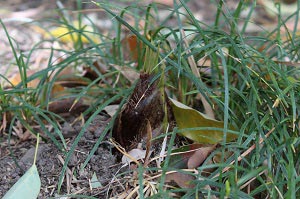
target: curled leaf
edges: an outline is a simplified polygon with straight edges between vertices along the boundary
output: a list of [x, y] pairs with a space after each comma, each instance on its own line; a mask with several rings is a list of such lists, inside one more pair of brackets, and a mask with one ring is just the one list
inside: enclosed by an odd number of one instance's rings
[[[223, 132], [224, 124], [223, 122], [208, 118], [207, 116], [194, 109], [191, 108], [173, 99], [169, 98], [171, 103], [172, 108], [177, 125], [179, 129], [184, 130], [180, 133], [184, 136], [198, 143], [216, 144], [222, 141], [223, 137]], [[227, 132], [227, 140], [225, 141], [230, 141], [236, 139], [238, 135], [231, 133]], [[215, 129], [217, 130], [206, 129], [188, 130], [188, 128], [196, 128], [203, 127], [208, 128], [212, 127], [214, 128], [218, 128], [221, 130]], [[229, 129], [234, 130], [230, 126]]]

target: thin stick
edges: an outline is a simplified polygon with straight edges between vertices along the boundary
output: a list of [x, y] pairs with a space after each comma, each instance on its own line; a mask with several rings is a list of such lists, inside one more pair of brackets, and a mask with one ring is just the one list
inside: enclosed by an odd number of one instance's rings
[[123, 147], [119, 146], [120, 145], [113, 140], [114, 139], [109, 139], [110, 142], [115, 146], [118, 151], [120, 151], [120, 152], [131, 160], [138, 165], [140, 164], [136, 159], [127, 153]]
[[[245, 152], [240, 155], [237, 160], [239, 162], [240, 161], [256, 148], [256, 144], [253, 144], [252, 146], [248, 148]], [[266, 139], [275, 129], [275, 127], [273, 127], [265, 136]], [[228, 166], [226, 167], [222, 170], [222, 174], [223, 173], [227, 171], [232, 167]], [[265, 140], [264, 138], [260, 138], [259, 143], [260, 144]], [[235, 163], [237, 161], [235, 160], [234, 160], [228, 165], [231, 165]], [[212, 178], [218, 177], [221, 174], [219, 173], [217, 174]]]
[[40, 140], [39, 136], [39, 132], [37, 135], [37, 139], [35, 151], [34, 160], [33, 165], [37, 164], [36, 163], [37, 156], [39, 144], [39, 138]]

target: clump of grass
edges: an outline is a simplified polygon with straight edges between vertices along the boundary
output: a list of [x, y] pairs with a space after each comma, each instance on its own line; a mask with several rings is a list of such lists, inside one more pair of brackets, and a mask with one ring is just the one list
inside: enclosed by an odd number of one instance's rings
[[[168, 74], [167, 83], [172, 88], [180, 88], [177, 92], [171, 89], [174, 95], [186, 103], [193, 104], [197, 93], [204, 95], [209, 102], [214, 105], [214, 110], [217, 118], [225, 121], [224, 130], [228, 128], [228, 123], [233, 123], [239, 131], [239, 137], [236, 142], [228, 143], [223, 142], [218, 150], [222, 152], [224, 162], [217, 164], [204, 163], [198, 170], [196, 185], [194, 189], [187, 190], [187, 196], [197, 196], [199, 192], [205, 195], [214, 195], [222, 198], [226, 196], [236, 198], [245, 197], [296, 198], [299, 193], [297, 186], [299, 182], [299, 158], [297, 154], [299, 150], [299, 68], [292, 62], [298, 62], [298, 49], [294, 44], [298, 42], [295, 32], [290, 32], [286, 29], [287, 37], [282, 36], [280, 29], [285, 26], [285, 21], [279, 16], [278, 24], [271, 33], [263, 31], [257, 36], [247, 36], [245, 33], [255, 6], [250, 7], [250, 11], [246, 19], [240, 19], [241, 11], [250, 6], [242, 2], [238, 3], [236, 11], [230, 12], [225, 3], [219, 3], [217, 17], [214, 25], [206, 25], [196, 20], [193, 14], [184, 2], [180, 0], [180, 4], [175, 4], [173, 12], [167, 18], [176, 17], [178, 24], [174, 27], [151, 27], [154, 33], [151, 40], [167, 45], [161, 48], [160, 55], [161, 60], [165, 63]], [[207, 76], [200, 79], [192, 72], [188, 60], [191, 56], [198, 60], [205, 59], [210, 61], [208, 68], [211, 72]], [[122, 17], [108, 10], [113, 16], [117, 20], [129, 29], [146, 45], [153, 49], [158, 50], [146, 38], [126, 22]], [[188, 32], [193, 39], [189, 40], [189, 50], [183, 46], [183, 40], [187, 39], [180, 31]], [[215, 171], [205, 178], [199, 174], [207, 168], [215, 168]], [[245, 158], [240, 155], [251, 146], [257, 146]], [[224, 151], [231, 151], [235, 154], [230, 158], [224, 159]], [[235, 162], [226, 173], [220, 172], [228, 166], [231, 161]], [[175, 48], [168, 46], [171, 42], [175, 43]], [[179, 7], [184, 8], [185, 14], [179, 11]], [[226, 25], [225, 29], [220, 26], [221, 21]], [[178, 188], [167, 192], [179, 192]], [[182, 16], [186, 16], [186, 22], [182, 21]], [[296, 12], [290, 17], [297, 17]], [[272, 133], [266, 138], [267, 132]], [[242, 29], [238, 28], [242, 22]], [[168, 30], [168, 33], [164, 32], [164, 28]], [[161, 189], [159, 195], [164, 194]], [[207, 189], [208, 184], [212, 189]], [[156, 8], [154, 4], [150, 8]]]
[[[154, 183], [158, 192], [152, 197], [168, 196], [172, 194], [183, 193], [186, 198], [190, 197], [249, 198], [296, 198], [300, 196], [300, 184], [299, 131], [300, 71], [298, 63], [299, 59], [297, 28], [290, 32], [285, 25], [286, 21], [278, 16], [278, 24], [271, 32], [263, 31], [257, 35], [247, 35], [246, 31], [256, 4], [248, 5], [242, 1], [238, 3], [236, 10], [230, 11], [222, 0], [216, 5], [218, 9], [214, 24], [204, 24], [197, 20], [184, 1], [174, 2], [174, 7], [164, 21], [160, 21], [156, 15], [159, 9], [155, 3], [145, 7], [133, 5], [116, 12], [110, 3], [97, 4], [106, 10], [112, 17], [114, 31], [114, 37], [99, 35], [102, 39], [101, 44], [95, 43], [91, 38], [88, 46], [83, 45], [80, 39], [74, 43], [74, 48], [71, 52], [65, 51], [66, 57], [60, 63], [49, 62], [49, 67], [31, 78], [48, 77], [48, 73], [56, 69], [60, 71], [69, 66], [77, 67], [83, 64], [94, 68], [93, 63], [94, 56], [98, 56], [103, 64], [115, 64], [132, 67], [132, 62], [125, 61], [122, 55], [122, 27], [126, 27], [142, 44], [159, 53], [159, 61], [166, 68], [157, 67], [157, 78], [164, 75], [169, 95], [192, 107], [200, 103], [199, 109], [203, 108], [197, 96], [202, 95], [213, 108], [216, 118], [224, 121], [224, 133], [228, 130], [229, 124], [233, 124], [239, 133], [238, 140], [228, 143], [224, 142], [206, 159], [210, 159], [217, 154], [221, 154], [221, 161], [217, 163], [206, 161], [195, 171], [179, 171], [192, 174], [196, 179], [194, 188], [185, 189], [181, 188], [171, 189], [164, 189], [164, 177]], [[83, 114], [90, 115], [67, 154], [59, 181], [59, 191], [68, 162], [77, 145], [93, 118], [108, 105], [123, 98], [120, 105], [124, 104], [132, 89], [124, 77], [116, 70], [112, 70], [105, 74], [98, 73], [99, 77], [89, 83], [86, 87], [74, 89], [72, 93], [61, 98], [73, 97], [80, 99], [93, 89], [99, 90], [102, 94], [93, 100], [93, 106]], [[29, 123], [23, 119], [23, 112], [33, 117], [44, 129], [41, 117], [56, 127], [57, 116], [46, 110], [47, 104], [51, 100], [49, 94], [45, 97], [41, 107], [36, 107], [36, 103], [29, 100], [34, 96], [41, 94], [43, 90], [52, 88], [57, 76], [50, 81], [43, 81], [41, 86], [30, 92], [26, 85], [26, 67], [23, 56], [18, 56], [11, 43], [19, 70], [23, 74], [22, 82], [11, 91], [6, 91], [1, 88], [1, 113], [10, 111], [14, 113], [14, 120], [21, 120], [26, 128]], [[149, 172], [162, 172], [164, 176], [168, 168], [167, 163], [162, 168], [147, 168], [139, 167], [138, 174], [139, 187], [138, 192], [141, 198], [144, 193], [143, 189], [147, 180], [142, 173]], [[113, 121], [107, 126], [87, 158], [84, 167], [113, 125]], [[199, 65], [199, 70], [208, 72], [200, 72], [200, 79], [191, 68], [190, 57], [197, 61], [206, 60], [207, 65]], [[128, 24], [124, 18], [125, 14], [132, 16], [137, 24], [142, 18], [146, 24], [143, 29]], [[73, 26], [65, 16], [61, 21], [55, 21], [68, 26], [71, 32], [81, 33], [81, 29]], [[172, 138], [168, 143], [167, 162], [177, 132], [176, 128], [171, 132]], [[139, 71], [143, 65], [143, 60], [140, 55], [135, 70]], [[171, 26], [166, 24], [167, 19], [176, 18], [176, 24]], [[243, 20], [241, 14], [247, 8], [251, 10]], [[100, 87], [96, 82], [105, 81], [105, 87]], [[289, 18], [298, 18], [298, 14], [294, 13]], [[78, 21], [82, 20], [85, 15], [79, 14]], [[225, 157], [228, 150], [233, 154], [229, 157]], [[109, 85], [108, 78], [117, 84]], [[213, 171], [206, 175], [202, 174], [209, 169]], [[57, 140], [52, 139], [58, 146], [62, 145]], [[281, 27], [285, 28], [284, 37], [281, 31]], [[12, 98], [17, 101], [12, 107]], [[184, 45], [184, 41], [188, 41], [188, 46]], [[81, 37], [89, 37], [82, 33]], [[142, 48], [140, 54], [144, 53]], [[249, 149], [249, 153], [244, 153]]]

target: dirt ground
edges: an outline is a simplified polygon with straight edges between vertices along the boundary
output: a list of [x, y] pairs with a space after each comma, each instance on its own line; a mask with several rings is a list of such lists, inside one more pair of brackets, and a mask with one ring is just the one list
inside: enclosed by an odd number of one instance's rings
[[[100, 198], [106, 197], [108, 194], [108, 186], [113, 184], [113, 178], [120, 166], [119, 164], [116, 164], [116, 158], [111, 154], [110, 146], [106, 143], [100, 144], [100, 146], [92, 157], [87, 166], [81, 171], [80, 168], [86, 159], [92, 148], [101, 134], [101, 132], [109, 120], [109, 116], [101, 116], [99, 115], [84, 134], [68, 164], [67, 174], [72, 181], [67, 186], [65, 182], [62, 187], [61, 193], [65, 194], [72, 193], [87, 195], [94, 195]], [[7, 142], [1, 142], [0, 176], [0, 196], [2, 197], [11, 186], [32, 166], [35, 150], [35, 140], [27, 140], [23, 142], [18, 141], [16, 137], [13, 137], [11, 141], [11, 146], [7, 147]], [[51, 142], [46, 143], [41, 141], [38, 150], [37, 162], [36, 163], [41, 180], [42, 187], [39, 198], [45, 198], [54, 197], [57, 189], [58, 178], [64, 162], [65, 154], [61, 151]], [[72, 145], [74, 138], [80, 131], [80, 124], [71, 126], [67, 121], [62, 126], [62, 131], [67, 141], [68, 148]], [[91, 178], [95, 172], [98, 179], [102, 186], [96, 189], [91, 189]], [[0, 139], [6, 140], [8, 136], [2, 135]], [[13, 156], [10, 156], [9, 148], [13, 152]], [[117, 188], [115, 184], [113, 188]]]

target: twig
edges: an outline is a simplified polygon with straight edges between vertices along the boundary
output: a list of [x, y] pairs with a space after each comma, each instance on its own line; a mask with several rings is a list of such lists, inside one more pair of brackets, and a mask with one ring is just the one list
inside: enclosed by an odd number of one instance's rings
[[151, 125], [148, 119], [147, 122], [147, 136], [146, 151], [144, 164], [144, 168], [148, 166], [151, 153], [151, 147], [152, 141], [151, 143], [152, 137], [152, 130]]
[[[256, 144], [254, 144], [243, 153], [238, 157], [237, 162], [241, 161], [244, 157], [245, 157], [256, 148]], [[273, 127], [265, 136], [265, 138], [260, 138], [259, 143], [260, 144], [275, 130], [275, 127]], [[222, 174], [223, 173], [227, 171], [232, 167], [228, 166], [226, 167], [222, 170]], [[235, 163], [236, 161], [237, 160], [233, 160], [229, 165], [231, 165]], [[221, 174], [219, 173], [217, 174], [212, 178], [218, 177]]]
[[127, 157], [131, 160], [138, 165], [140, 165], [140, 163], [133, 157], [127, 153], [123, 147], [122, 147], [112, 139], [110, 137], [109, 141], [115, 146], [117, 150]]

